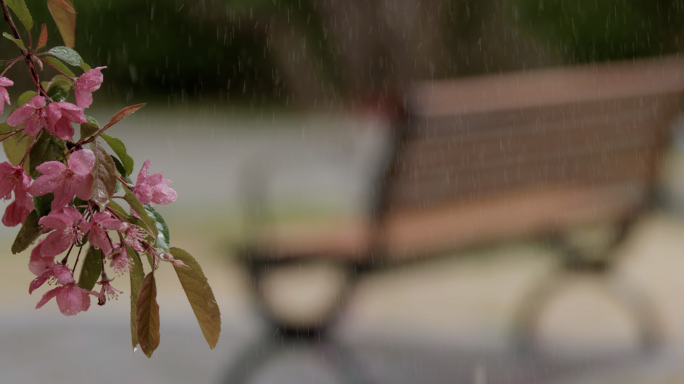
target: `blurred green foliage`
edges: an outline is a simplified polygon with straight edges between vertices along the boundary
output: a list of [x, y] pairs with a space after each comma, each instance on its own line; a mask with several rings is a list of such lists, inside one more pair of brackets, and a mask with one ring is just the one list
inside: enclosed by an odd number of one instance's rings
[[556, 49], [571, 62], [587, 62], [612, 60], [671, 53], [677, 50], [677, 36], [681, 31], [684, 12], [684, 3], [680, 0], [510, 0], [511, 14], [514, 21], [537, 36], [538, 40]]
[[[260, 28], [253, 28], [254, 21], [249, 14], [228, 9], [219, 1], [165, 0], [73, 0], [78, 13], [75, 48], [92, 67], [107, 65], [105, 86], [109, 92], [146, 94], [164, 93], [189, 97], [218, 93], [227, 98], [252, 99], [256, 96], [276, 98], [274, 90], [279, 87], [272, 71], [274, 65], [266, 48], [265, 22]], [[49, 46], [62, 44], [56, 27], [52, 21], [44, 2], [36, 2], [31, 11], [37, 23], [47, 22], [50, 33]]]
[[[269, 33], [275, 19], [288, 24], [317, 63], [319, 73], [315, 77], [329, 83], [342, 94], [350, 92], [353, 78], [330, 28], [316, 0], [73, 0], [77, 12], [76, 49], [91, 66], [107, 66], [102, 93], [143, 99], [152, 95], [169, 95], [177, 100], [210, 97], [233, 101], [260, 102], [282, 101], [290, 95], [269, 41]], [[441, 17], [432, 27], [443, 28], [444, 53], [456, 57], [480, 53], [467, 48], [472, 44], [481, 44], [480, 35], [489, 14], [503, 7], [510, 18], [498, 21], [528, 31], [538, 41], [568, 62], [585, 62], [611, 60], [676, 52], [684, 20], [684, 0], [505, 0], [444, 0]], [[29, 3], [36, 24], [34, 36], [43, 22], [49, 24], [50, 46], [63, 44], [44, 1]], [[484, 61], [465, 56], [465, 62], [472, 62], [472, 68], [461, 65], [458, 70], [446, 70], [445, 77], [481, 72]]]

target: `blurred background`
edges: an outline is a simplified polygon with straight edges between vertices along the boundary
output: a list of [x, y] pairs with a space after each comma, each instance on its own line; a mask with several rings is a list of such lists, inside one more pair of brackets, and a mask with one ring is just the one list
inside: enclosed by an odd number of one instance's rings
[[[539, 327], [542, 355], [520, 356], [510, 346], [513, 316], [519, 302], [534, 283], [554, 269], [558, 258], [546, 244], [524, 239], [381, 271], [358, 283], [339, 322], [321, 343], [282, 339], [262, 321], [251, 302], [249, 278], [236, 260], [236, 250], [251, 234], [244, 221], [248, 200], [257, 192], [268, 196], [268, 220], [282, 224], [338, 221], [365, 213], [370, 198], [369, 181], [402, 98], [416, 82], [677, 54], [684, 43], [684, 2], [677, 0], [405, 0], [383, 1], [355, 0], [73, 0], [78, 13], [76, 49], [91, 66], [106, 66], [104, 83], [88, 113], [101, 122], [126, 105], [144, 102], [149, 104], [109, 132], [125, 142], [138, 167], [147, 157], [152, 160], [151, 172], [163, 172], [180, 195], [176, 203], [159, 208], [170, 226], [172, 244], [193, 253], [205, 270], [223, 314], [223, 331], [216, 350], [208, 350], [173, 271], [163, 270], [158, 280], [162, 343], [150, 360], [129, 348], [127, 276], [115, 279], [124, 295], [104, 308], [94, 307], [74, 318], [63, 317], [52, 304], [34, 311], [39, 295], [28, 296], [28, 252], [14, 256], [8, 251], [17, 228], [1, 229], [4, 268], [0, 269], [0, 381], [4, 383], [64, 382], [201, 383], [241, 382], [243, 375], [256, 383], [345, 382], [404, 383], [418, 382], [509, 383], [678, 383], [684, 381], [684, 281], [684, 239], [684, 138], [674, 125], [674, 143], [660, 166], [660, 207], [640, 219], [622, 249], [618, 272], [636, 282], [653, 301], [666, 342], [657, 352], [645, 355], [637, 352], [632, 320], [591, 281], [579, 278], [547, 309]], [[44, 2], [31, 9], [37, 23], [47, 22], [52, 46], [61, 44]], [[7, 76], [18, 81], [9, 91], [13, 100], [30, 85], [25, 69], [17, 65]], [[15, 47], [1, 40], [2, 59], [12, 57]], [[324, 276], [319, 291], [335, 280]]]

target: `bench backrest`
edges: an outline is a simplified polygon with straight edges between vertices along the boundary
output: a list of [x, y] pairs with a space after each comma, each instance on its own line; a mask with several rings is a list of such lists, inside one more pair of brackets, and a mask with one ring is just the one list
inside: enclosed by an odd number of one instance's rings
[[545, 188], [560, 190], [570, 187], [595, 188], [619, 184], [627, 188], [650, 188], [656, 176], [658, 159], [667, 142], [671, 120], [679, 109], [681, 95], [684, 91], [684, 59], [665, 58], [497, 75], [460, 80], [430, 82], [416, 86], [409, 98], [407, 124], [397, 131], [396, 147], [380, 187], [376, 216], [381, 221], [390, 216], [455, 204], [465, 205], [500, 196]]

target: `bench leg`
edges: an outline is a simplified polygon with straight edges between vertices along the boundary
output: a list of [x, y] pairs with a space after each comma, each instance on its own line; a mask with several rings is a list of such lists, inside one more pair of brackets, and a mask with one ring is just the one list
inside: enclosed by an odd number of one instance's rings
[[[261, 260], [257, 258], [248, 258], [246, 262], [251, 281], [252, 290], [254, 301], [260, 314], [275, 331], [283, 335], [299, 337], [319, 337], [334, 324], [342, 312], [349, 297], [358, 275], [352, 264], [339, 263], [334, 265], [335, 273], [341, 274], [334, 291], [325, 297], [325, 302], [319, 303], [319, 307], [313, 309], [312, 313], [295, 313], [296, 319], [292, 317], [294, 308], [282, 308], [288, 304], [277, 302], [280, 291], [290, 289], [294, 285], [305, 285], [305, 281], [308, 277], [306, 269], [317, 260]], [[291, 272], [288, 280], [275, 282], [269, 281], [275, 274], [294, 270], [294, 277]], [[299, 293], [292, 292], [296, 295], [306, 295], [312, 291], [304, 291], [300, 288]], [[293, 277], [298, 281], [293, 281]]]
[[536, 333], [538, 329], [538, 323], [546, 307], [558, 294], [563, 288], [569, 277], [580, 274], [599, 279], [604, 290], [622, 306], [635, 322], [639, 333], [640, 348], [644, 351], [652, 350], [662, 342], [661, 329], [656, 312], [646, 294], [633, 283], [624, 277], [612, 272], [611, 263], [605, 260], [601, 261], [584, 261], [571, 257], [555, 271], [547, 276], [531, 289], [520, 305], [514, 318], [513, 343], [517, 351], [524, 353], [533, 353], [536, 349]]

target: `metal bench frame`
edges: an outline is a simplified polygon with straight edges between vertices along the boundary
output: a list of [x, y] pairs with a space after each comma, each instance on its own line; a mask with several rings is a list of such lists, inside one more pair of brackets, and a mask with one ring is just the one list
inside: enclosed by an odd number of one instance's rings
[[[384, 164], [380, 164], [371, 211], [358, 246], [350, 250], [317, 252], [315, 247], [292, 249], [257, 241], [245, 246], [240, 254], [250, 274], [258, 303], [264, 304], [262, 280], [269, 270], [284, 265], [323, 258], [337, 261], [346, 268], [350, 288], [355, 280], [367, 273], [385, 266], [461, 250], [467, 247], [523, 236], [534, 236], [550, 243], [563, 258], [558, 273], [537, 286], [521, 304], [514, 326], [515, 344], [522, 348], [533, 345], [535, 325], [546, 304], [557, 291], [559, 278], [571, 272], [607, 277], [616, 261], [613, 253], [639, 217], [653, 206], [659, 158], [667, 147], [669, 123], [679, 108], [679, 98], [684, 92], [684, 61], [676, 57], [579, 67], [534, 71], [461, 80], [434, 82], [418, 85], [405, 100], [404, 108], [398, 107], [392, 135], [392, 144]], [[434, 193], [422, 193], [427, 182], [414, 175], [416, 169], [431, 170], [430, 151], [414, 150], [419, 145], [442, 145], [470, 138], [466, 120], [476, 121], [484, 131], [490, 118], [500, 132], [509, 131], [508, 140], [516, 140], [516, 126], [495, 119], [515, 119], [516, 113], [526, 122], [524, 127], [533, 133], [527, 140], [541, 146], [526, 153], [526, 142], [521, 139], [517, 153], [507, 157], [504, 150], [492, 154], [501, 157], [488, 186], [469, 176], [476, 172], [460, 163], [459, 170], [445, 169], [442, 175], [457, 175], [465, 187], [444, 184], [445, 178], [433, 177]], [[446, 205], [457, 216], [469, 209], [493, 209], [493, 219], [500, 213], [514, 216], [515, 210], [506, 213], [510, 196], [522, 201], [518, 213], [554, 194], [546, 192], [547, 187], [559, 193], [558, 201], [572, 201], [575, 207], [531, 220], [529, 228], [514, 222], [498, 226], [486, 221], [472, 236], [455, 229], [450, 234], [446, 220], [440, 240], [431, 242], [430, 235], [417, 240], [415, 247], [395, 240], [430, 219], [426, 213], [431, 209], [436, 212]], [[579, 225], [605, 220], [615, 223], [618, 229], [613, 245], [603, 250], [598, 258], [588, 256], [562, 239], [563, 232]], [[655, 346], [659, 337], [656, 317], [648, 301], [635, 290], [626, 296], [624, 284], [607, 286], [636, 317], [643, 347]], [[328, 328], [336, 319], [350, 290], [345, 288], [323, 321], [305, 325], [285, 323], [266, 307], [262, 307], [264, 316], [282, 332], [304, 335], [316, 335]], [[535, 132], [561, 141], [587, 149], [588, 155], [559, 154], [557, 160], [544, 153], [544, 144], [535, 143]], [[597, 120], [613, 111], [617, 107], [618, 114], [598, 124], [596, 130], [601, 146], [596, 150], [582, 133], [583, 119], [595, 112]], [[497, 178], [497, 172], [518, 168], [518, 184]], [[429, 144], [427, 136], [441, 129], [452, 133], [452, 137]], [[620, 110], [631, 111], [642, 102], [656, 114], [642, 118], [640, 108], [634, 116]], [[433, 157], [450, 156], [452, 163], [464, 161], [457, 151], [436, 151]], [[473, 167], [487, 167], [492, 152], [481, 156]], [[521, 175], [546, 166], [545, 177]], [[554, 113], [566, 113], [570, 128], [563, 134], [565, 115], [553, 117]], [[471, 144], [475, 155], [479, 144], [485, 149], [490, 144], [475, 141]], [[589, 199], [604, 187], [608, 188], [595, 200]], [[532, 154], [541, 153], [546, 159], [534, 160]], [[570, 175], [565, 175], [565, 162], [569, 162]], [[613, 193], [624, 198], [606, 199]], [[439, 123], [446, 118], [453, 127]], [[427, 165], [420, 169], [419, 162], [426, 159]], [[582, 217], [583, 204], [590, 205]], [[622, 123], [625, 127], [624, 136], [619, 131]], [[627, 141], [630, 131], [636, 139]], [[626, 146], [623, 154], [616, 148]]]

